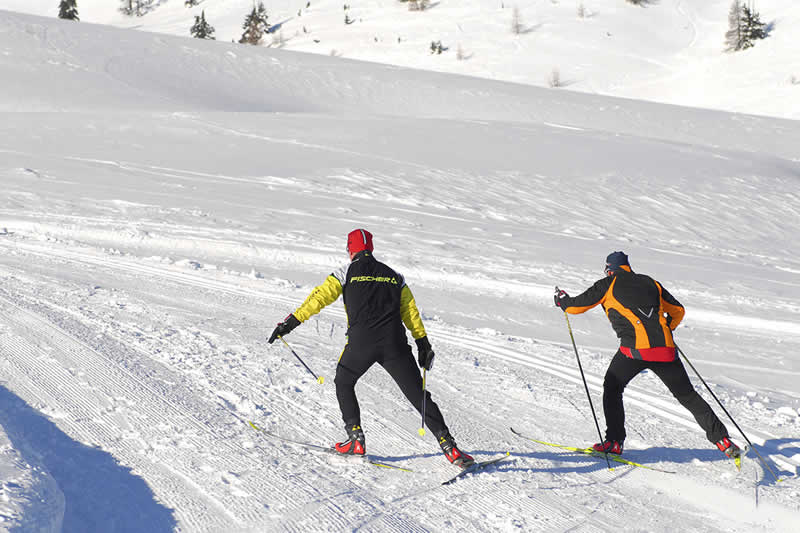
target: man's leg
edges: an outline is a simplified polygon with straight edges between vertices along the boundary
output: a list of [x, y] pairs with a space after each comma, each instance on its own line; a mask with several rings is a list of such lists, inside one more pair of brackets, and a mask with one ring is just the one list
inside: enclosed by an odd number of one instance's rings
[[684, 367], [679, 358], [674, 361], [667, 363], [651, 363], [650, 367], [668, 388], [673, 395], [685, 408], [691, 412], [695, 419], [704, 431], [710, 442], [715, 443], [728, 435], [727, 429], [708, 404], [697, 392], [691, 383]]
[[625, 425], [625, 418], [623, 402], [623, 392], [628, 383], [646, 367], [642, 361], [632, 359], [627, 357], [618, 350], [614, 356], [606, 372], [603, 387], [603, 405], [607, 428], [605, 437], [606, 441], [624, 441], [626, 436]]
[[348, 343], [345, 347], [337, 366], [335, 379], [336, 393], [345, 426], [360, 426], [360, 409], [354, 390], [357, 381], [371, 366], [376, 361], [371, 349], [355, 348]]
[[[409, 345], [405, 343], [401, 346], [394, 346], [385, 350], [383, 358], [378, 361], [395, 381], [405, 396], [420, 413], [422, 408], [422, 379], [411, 349]], [[426, 389], [425, 422], [428, 427], [437, 437], [447, 432], [447, 427], [438, 406], [431, 398], [430, 394]]]

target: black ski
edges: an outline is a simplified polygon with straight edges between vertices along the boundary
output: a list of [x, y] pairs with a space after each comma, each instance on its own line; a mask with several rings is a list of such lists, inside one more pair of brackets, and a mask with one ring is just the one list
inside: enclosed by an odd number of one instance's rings
[[449, 485], [466, 476], [482, 470], [489, 466], [500, 462], [509, 458], [511, 454], [507, 451], [505, 455], [481, 462], [476, 462], [465, 468], [460, 472], [451, 478], [441, 483], [441, 485]]
[[403, 467], [380, 462], [368, 455], [361, 456], [359, 455], [347, 455], [339, 453], [333, 448], [295, 440], [272, 433], [256, 425], [251, 421], [247, 421], [248, 425], [262, 434], [281, 441], [308, 449], [313, 451], [325, 453], [340, 457], [357, 459], [372, 465], [383, 468], [408, 472], [413, 472], [413, 470]]

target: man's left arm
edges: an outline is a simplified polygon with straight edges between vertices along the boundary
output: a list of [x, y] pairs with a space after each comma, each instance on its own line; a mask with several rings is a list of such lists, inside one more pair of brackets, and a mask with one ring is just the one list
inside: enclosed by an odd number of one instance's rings
[[668, 290], [659, 284], [661, 291], [661, 307], [669, 316], [667, 323], [671, 330], [675, 330], [684, 318], [685, 310], [678, 300], [671, 295]]
[[407, 329], [411, 332], [413, 338], [416, 340], [426, 336], [426, 332], [418, 309], [416, 305], [414, 297], [409, 287], [405, 284], [401, 290], [400, 311], [402, 320]]
[[418, 352], [418, 362], [420, 367], [428, 370], [432, 369], [435, 354], [428, 339], [421, 317], [410, 288], [404, 284], [401, 290], [400, 312], [402, 320], [407, 329], [411, 332], [417, 346]]

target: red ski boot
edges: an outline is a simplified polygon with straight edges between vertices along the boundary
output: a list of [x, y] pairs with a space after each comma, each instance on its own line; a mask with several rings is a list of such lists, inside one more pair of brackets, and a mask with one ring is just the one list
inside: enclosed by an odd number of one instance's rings
[[593, 445], [592, 450], [603, 453], [608, 453], [617, 455], [621, 455], [623, 450], [623, 442], [614, 440], [606, 440], [601, 443], [597, 443]]
[[336, 443], [334, 447], [336, 451], [342, 454], [353, 455], [365, 455], [366, 451], [365, 444], [365, 439], [363, 431], [359, 424], [345, 427], [349, 438], [345, 442]]
[[735, 460], [741, 456], [741, 452], [740, 448], [729, 439], [729, 437], [724, 437], [715, 444], [719, 450], [726, 454], [730, 458]]
[[466, 468], [475, 463], [474, 459], [466, 453], [461, 451], [457, 446], [454, 439], [451, 434], [447, 432], [438, 437], [438, 439], [441, 449], [449, 461], [453, 464], [462, 468]]

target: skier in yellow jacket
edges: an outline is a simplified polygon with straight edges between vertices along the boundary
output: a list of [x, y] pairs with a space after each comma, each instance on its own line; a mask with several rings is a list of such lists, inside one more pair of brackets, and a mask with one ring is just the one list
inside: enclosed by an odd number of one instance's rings
[[[406, 337], [404, 326], [410, 331], [417, 345], [419, 366], [428, 370], [432, 368], [434, 355], [413, 296], [402, 275], [374, 258], [372, 235], [364, 229], [357, 229], [348, 234], [347, 249], [351, 262], [329, 275], [323, 283], [314, 289], [302, 305], [277, 326], [269, 339], [269, 343], [285, 335], [342, 296], [344, 300], [348, 323], [348, 341], [337, 365], [335, 381], [337, 398], [348, 436], [347, 440], [335, 444], [335, 449], [342, 454], [366, 454], [365, 439], [361, 424], [360, 410], [354, 388], [359, 379], [376, 361], [388, 372], [414, 407], [421, 412], [423, 397], [422, 379]], [[458, 448], [446, 425], [440, 410], [426, 390], [425, 423], [436, 437], [445, 455], [451, 463], [464, 467], [474, 463], [473, 458]]]

